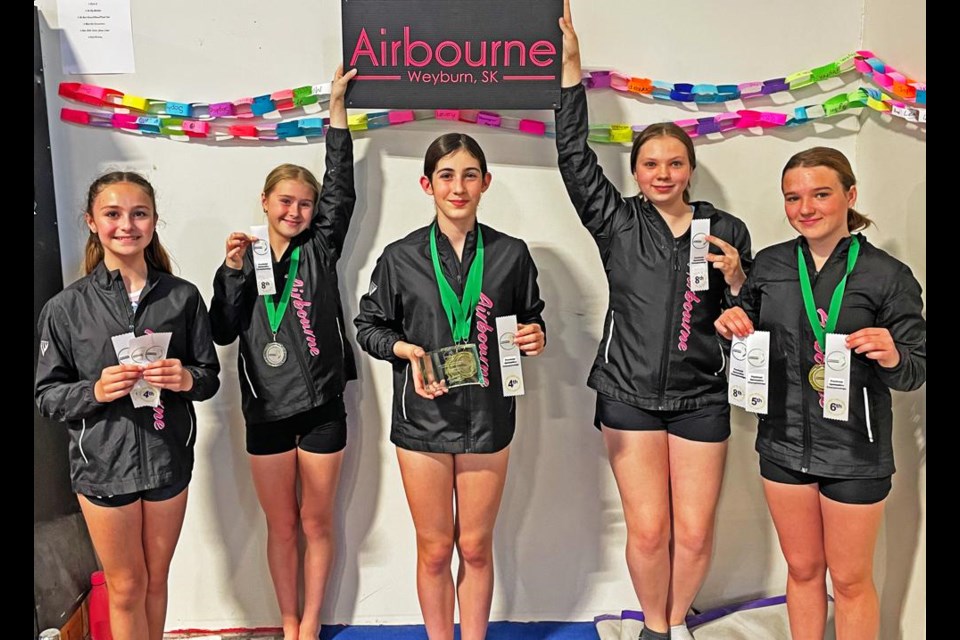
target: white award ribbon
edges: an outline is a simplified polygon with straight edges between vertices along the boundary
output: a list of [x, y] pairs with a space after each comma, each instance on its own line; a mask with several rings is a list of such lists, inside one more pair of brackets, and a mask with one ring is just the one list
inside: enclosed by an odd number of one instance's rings
[[251, 247], [252, 256], [257, 283], [257, 290], [259, 295], [276, 295], [276, 289], [271, 250], [269, 242], [269, 234], [267, 225], [250, 226], [250, 235], [259, 238]]
[[[142, 368], [149, 364], [166, 358], [171, 336], [171, 332], [160, 332], [147, 334], [137, 337], [132, 333], [127, 333], [115, 336], [111, 339], [120, 364], [133, 364]], [[141, 377], [136, 382], [131, 390], [130, 395], [134, 407], [157, 407], [160, 401], [160, 389], [148, 383]]]
[[499, 316], [495, 320], [499, 352], [500, 368], [503, 396], [506, 397], [524, 395], [524, 389], [520, 351], [514, 340], [518, 327], [516, 315]]
[[747, 352], [747, 340], [733, 336], [730, 353], [730, 366], [728, 380], [728, 402], [732, 405], [742, 408], [746, 408]]
[[824, 394], [823, 417], [829, 419], [843, 421], [848, 421], [849, 411], [851, 353], [845, 344], [846, 334], [827, 333], [825, 341], [824, 382]]
[[692, 219], [690, 229], [691, 239], [689, 263], [689, 291], [704, 291], [709, 289], [709, 265], [707, 258], [709, 251], [709, 243], [706, 238], [710, 233], [710, 219]]
[[119, 364], [133, 364], [133, 361], [130, 356], [129, 341], [135, 337], [134, 333], [130, 332], [114, 336], [111, 338], [118, 361]]
[[768, 331], [756, 331], [746, 339], [747, 350], [746, 355], [746, 410], [750, 412], [764, 414], [768, 413], [769, 385], [769, 365], [770, 335]]

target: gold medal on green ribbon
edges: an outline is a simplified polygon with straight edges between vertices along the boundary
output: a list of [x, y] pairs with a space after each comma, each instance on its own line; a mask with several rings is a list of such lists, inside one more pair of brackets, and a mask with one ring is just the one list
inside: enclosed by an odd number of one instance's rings
[[825, 369], [823, 364], [815, 364], [810, 369], [808, 373], [808, 381], [813, 389], [820, 393], [825, 390]]
[[[826, 334], [833, 333], [836, 326], [848, 277], [853, 270], [858, 258], [860, 249], [859, 239], [853, 235], [848, 252], [846, 272], [834, 289], [830, 303], [825, 326], [820, 325], [808, 268], [800, 244], [797, 245], [798, 272], [804, 307], [809, 323], [821, 352], [825, 349]], [[824, 391], [825, 371], [823, 364], [813, 364], [808, 373], [808, 381], [813, 389], [819, 393]]]
[[453, 347], [449, 347], [441, 350], [443, 375], [448, 387], [457, 386], [464, 384], [479, 383], [480, 379], [478, 375], [480, 369], [475, 344]]
[[443, 273], [436, 244], [436, 225], [430, 227], [430, 250], [441, 303], [449, 323], [454, 344], [428, 353], [426, 358], [431, 361], [421, 363], [421, 370], [427, 382], [436, 375], [449, 388], [472, 384], [484, 384], [477, 346], [468, 342], [472, 329], [473, 314], [480, 297], [483, 276], [484, 252], [482, 232], [478, 224], [476, 253], [466, 277], [462, 298], [453, 290]]

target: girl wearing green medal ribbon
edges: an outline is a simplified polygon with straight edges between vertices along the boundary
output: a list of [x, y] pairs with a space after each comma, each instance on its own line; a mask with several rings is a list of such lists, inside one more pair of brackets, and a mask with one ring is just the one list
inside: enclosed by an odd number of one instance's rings
[[[225, 346], [240, 337], [237, 366], [246, 428], [246, 442], [255, 488], [267, 522], [267, 558], [282, 619], [284, 640], [315, 640], [318, 636], [324, 589], [333, 560], [334, 540], [333, 510], [346, 436], [346, 415], [342, 394], [347, 381], [357, 378], [353, 353], [343, 334], [343, 320], [336, 268], [355, 203], [352, 144], [344, 101], [346, 85], [356, 72], [338, 69], [333, 79], [329, 106], [330, 125], [326, 132], [326, 166], [322, 187], [307, 168], [289, 164], [277, 166], [266, 178], [261, 200], [268, 223], [268, 238], [258, 238], [243, 232], [232, 232], [226, 241], [226, 259], [215, 276], [211, 315], [214, 341]], [[302, 527], [305, 539], [303, 612], [299, 612], [299, 532]], [[258, 295], [259, 288], [272, 278], [276, 295]], [[298, 503], [297, 480], [302, 492]]]
[[[493, 594], [493, 530], [505, 482], [510, 443], [515, 429], [516, 407], [513, 397], [504, 397], [495, 318], [515, 314], [518, 323], [513, 342], [529, 357], [543, 351], [545, 338], [536, 268], [525, 243], [477, 222], [477, 207], [491, 180], [483, 151], [472, 137], [454, 132], [437, 138], [426, 151], [421, 187], [433, 200], [436, 216], [434, 222], [389, 245], [378, 261], [355, 322], [360, 346], [373, 356], [392, 363], [394, 395], [391, 432], [417, 537], [417, 590], [429, 639], [452, 640], [454, 633], [454, 605], [458, 600], [462, 640], [479, 640], [485, 637]], [[460, 557], [459, 574], [454, 582], [451, 564], [454, 548]]]
[[[737, 305], [722, 313], [715, 325], [723, 337], [746, 337], [756, 329], [770, 332], [768, 414], [760, 414], [757, 442], [765, 494], [788, 566], [787, 605], [793, 639], [823, 638], [827, 611], [826, 571], [830, 572], [835, 602], [836, 635], [839, 640], [877, 638], [880, 608], [872, 576], [875, 544], [893, 474], [891, 389], [907, 391], [919, 388], [926, 378], [925, 324], [920, 286], [907, 266], [869, 242], [859, 231], [871, 222], [853, 209], [857, 197], [856, 180], [847, 158], [834, 148], [816, 147], [793, 155], [781, 173], [787, 219], [801, 237], [759, 251]], [[844, 387], [844, 396], [832, 395]], [[826, 347], [833, 340], [840, 348]]]

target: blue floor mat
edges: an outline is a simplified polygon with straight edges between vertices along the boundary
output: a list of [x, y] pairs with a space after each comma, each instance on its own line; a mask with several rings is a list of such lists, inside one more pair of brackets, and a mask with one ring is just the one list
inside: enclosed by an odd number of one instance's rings
[[[509, 622], [492, 622], [489, 626], [486, 640], [598, 640], [597, 631], [593, 622], [535, 622], [531, 623]], [[342, 625], [323, 626], [319, 640], [398, 640], [426, 640], [427, 636], [423, 625], [384, 625], [380, 626], [358, 625], [354, 626]], [[460, 638], [459, 624], [456, 629], [455, 637]]]

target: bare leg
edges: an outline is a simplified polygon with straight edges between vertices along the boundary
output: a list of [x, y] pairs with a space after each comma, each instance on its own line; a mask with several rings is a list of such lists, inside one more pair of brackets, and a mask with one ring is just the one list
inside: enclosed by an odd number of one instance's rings
[[101, 507], [79, 495], [78, 499], [94, 546], [104, 570], [108, 592], [111, 631], [115, 640], [142, 640], [149, 637], [145, 600], [147, 591], [148, 576], [142, 537], [142, 510], [140, 501], [121, 507]]
[[644, 625], [657, 632], [668, 631], [667, 608], [671, 568], [670, 547], [671, 529], [670, 525], [669, 466], [667, 431], [626, 431], [611, 429], [604, 426], [602, 430], [610, 461], [622, 501], [627, 530], [626, 560], [635, 590], [645, 617]]
[[461, 454], [454, 456], [457, 533], [457, 545], [460, 561], [457, 588], [462, 640], [483, 640], [486, 636], [494, 587], [493, 533], [505, 483], [509, 456], [509, 447], [492, 454]]
[[301, 521], [306, 541], [306, 549], [304, 561], [304, 579], [305, 585], [304, 610], [299, 631], [301, 640], [316, 640], [320, 627], [320, 616], [326, 584], [334, 553], [334, 508], [343, 452], [319, 454], [298, 450], [298, 458], [301, 481], [302, 503], [300, 510]]
[[873, 560], [877, 537], [885, 506], [885, 500], [874, 504], [865, 505], [840, 503], [820, 495], [822, 513], [827, 565], [829, 569], [835, 598], [835, 624], [838, 640], [877, 640], [880, 619], [878, 598], [873, 579]]
[[673, 524], [673, 552], [668, 617], [671, 626], [682, 624], [691, 605], [707, 574], [712, 554], [717, 503], [720, 495], [727, 446], [727, 442], [715, 443], [696, 442], [669, 434], [668, 438]]
[[438, 454], [410, 451], [397, 447], [397, 454], [406, 495], [417, 536], [417, 591], [427, 633], [430, 640], [454, 640], [454, 586], [451, 568], [454, 539], [453, 495], [454, 491], [454, 456], [450, 454]]
[[788, 566], [787, 594], [787, 607], [792, 640], [823, 640], [827, 614], [826, 567], [819, 489], [818, 484], [794, 485], [774, 482], [764, 479], [763, 484], [768, 506], [778, 534], [780, 545]]
[[142, 509], [142, 541], [148, 577], [145, 604], [149, 640], [162, 640], [164, 630], [168, 596], [168, 580], [170, 565], [182, 528], [187, 502], [188, 490], [186, 489], [178, 495], [168, 500], [156, 502], [143, 500], [139, 502]]
[[298, 589], [299, 543], [299, 508], [296, 492], [297, 464], [297, 449], [278, 454], [249, 456], [253, 479], [258, 498], [266, 518], [267, 528], [267, 559], [280, 611], [285, 640], [299, 640], [299, 594]]

